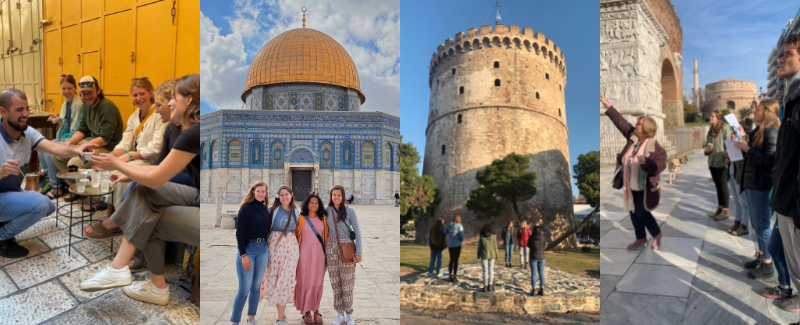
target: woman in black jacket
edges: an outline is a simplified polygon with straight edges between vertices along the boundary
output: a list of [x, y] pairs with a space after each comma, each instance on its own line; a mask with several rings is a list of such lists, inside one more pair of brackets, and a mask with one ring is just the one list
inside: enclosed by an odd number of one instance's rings
[[239, 288], [235, 297], [231, 322], [238, 324], [241, 318], [241, 313], [249, 294], [248, 323], [253, 322], [258, 305], [260, 292], [261, 280], [266, 269], [268, 260], [268, 249], [267, 244], [268, 234], [271, 227], [272, 219], [268, 211], [266, 198], [267, 186], [264, 182], [260, 181], [252, 185], [240, 206], [236, 233], [239, 255], [236, 260]]
[[778, 130], [781, 124], [778, 116], [779, 106], [775, 100], [763, 100], [754, 111], [754, 120], [760, 125], [749, 134], [749, 144], [742, 141], [735, 141], [733, 146], [743, 151], [745, 158], [742, 186], [749, 205], [751, 225], [755, 233], [759, 251], [755, 260], [745, 263], [745, 268], [752, 269], [751, 275], [758, 279], [771, 277], [774, 273], [774, 269], [772, 265], [772, 257], [768, 249], [768, 243], [771, 235], [770, 218], [769, 194], [773, 184], [773, 173], [776, 154], [776, 147], [778, 135]]
[[546, 242], [540, 226], [536, 226], [533, 230], [532, 236], [529, 237], [527, 245], [530, 251], [531, 284], [532, 288], [531, 292], [531, 296], [533, 296], [535, 291], [535, 287], [537, 272], [540, 280], [540, 284], [538, 292], [539, 295], [543, 295], [544, 280], [545, 255], [544, 251], [546, 246]]
[[428, 276], [438, 276], [440, 273], [443, 255], [443, 251], [446, 247], [445, 236], [443, 232], [444, 230], [444, 217], [439, 217], [433, 226], [430, 231], [430, 237], [429, 244], [431, 252], [430, 256], [431, 256], [428, 272]]

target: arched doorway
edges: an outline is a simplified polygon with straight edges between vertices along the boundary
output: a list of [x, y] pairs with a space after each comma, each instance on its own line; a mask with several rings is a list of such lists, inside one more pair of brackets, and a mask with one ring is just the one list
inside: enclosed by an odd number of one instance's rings
[[731, 101], [728, 101], [727, 104], [727, 109], [731, 110], [731, 111], [735, 110], [735, 102]]
[[683, 120], [683, 115], [682, 102], [678, 95], [676, 72], [671, 61], [667, 58], [662, 63], [661, 76], [662, 112], [666, 115], [665, 126], [670, 127], [671, 128], [681, 124]]

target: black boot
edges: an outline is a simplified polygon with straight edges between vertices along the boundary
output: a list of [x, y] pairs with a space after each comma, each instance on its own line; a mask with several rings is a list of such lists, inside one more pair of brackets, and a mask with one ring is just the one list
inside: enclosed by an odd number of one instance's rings
[[482, 290], [482, 292], [487, 292], [488, 290], [488, 286], [484, 286]]
[[541, 286], [538, 291], [538, 295], [543, 296], [543, 289]]
[[17, 258], [24, 257], [28, 255], [29, 251], [28, 249], [24, 247], [19, 245], [13, 237], [12, 239], [0, 240], [0, 256], [11, 258]]
[[535, 296], [536, 290], [534, 289], [532, 289], [530, 294], [531, 296]]
[[747, 277], [753, 279], [762, 279], [769, 278], [773, 276], [775, 272], [772, 263], [767, 264], [762, 262], [757, 268], [751, 271], [747, 272]]
[[761, 260], [763, 259], [761, 254], [759, 253], [757, 253], [755, 260], [751, 261], [745, 263], [744, 266], [747, 269], [754, 269], [761, 265], [763, 261]]

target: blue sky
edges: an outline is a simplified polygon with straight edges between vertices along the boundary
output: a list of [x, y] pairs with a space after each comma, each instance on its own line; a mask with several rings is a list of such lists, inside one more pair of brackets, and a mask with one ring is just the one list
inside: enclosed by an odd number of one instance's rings
[[767, 60], [772, 49], [776, 44], [788, 19], [794, 19], [800, 5], [795, 1], [761, 0], [733, 1], [722, 0], [672, 0], [683, 30], [683, 96], [690, 97], [693, 86], [693, 59], [698, 59], [699, 83], [702, 89], [707, 84], [729, 78], [753, 81], [766, 92], [767, 86]]
[[[570, 134], [569, 139], [570, 165], [575, 165], [579, 154], [599, 149], [599, 113], [598, 109], [599, 73], [599, 4], [588, 1], [579, 1], [590, 5], [576, 5], [576, 1], [502, 1], [500, 5], [501, 24], [532, 28], [534, 32], [542, 32], [564, 51], [567, 64], [567, 84], [565, 90], [567, 121]], [[400, 91], [401, 97], [401, 132], [404, 142], [412, 142], [420, 154], [424, 154], [425, 132], [430, 96], [428, 84], [428, 67], [433, 51], [448, 38], [453, 38], [457, 32], [495, 23], [494, 1], [432, 1], [402, 0], [401, 11], [404, 17], [401, 26], [401, 56], [405, 63]], [[579, 194], [573, 178], [573, 195]]]
[[399, 116], [400, 60], [400, 0], [362, 1], [340, 0], [309, 0], [302, 3], [290, 0], [235, 0], [231, 1], [201, 1], [201, 115], [220, 109], [238, 109], [242, 107], [240, 96], [245, 87], [245, 79], [251, 62], [257, 53], [269, 40], [283, 32], [301, 27], [303, 15], [300, 7], [307, 6], [306, 27], [315, 29], [329, 35], [342, 45], [356, 64], [366, 101], [361, 107], [361, 111], [380, 111]]

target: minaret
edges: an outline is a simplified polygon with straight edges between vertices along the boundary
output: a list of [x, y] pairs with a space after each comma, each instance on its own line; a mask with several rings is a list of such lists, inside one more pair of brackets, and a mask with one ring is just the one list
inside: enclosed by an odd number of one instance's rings
[[695, 109], [696, 113], [699, 110], [700, 100], [698, 73], [699, 72], [697, 68], [697, 59], [694, 59], [694, 90], [693, 88], [694, 101], [693, 105]]

